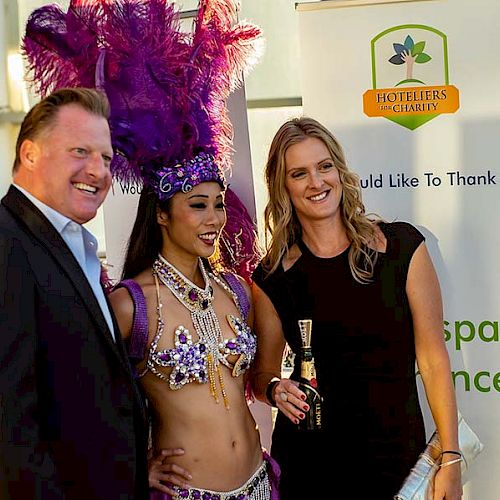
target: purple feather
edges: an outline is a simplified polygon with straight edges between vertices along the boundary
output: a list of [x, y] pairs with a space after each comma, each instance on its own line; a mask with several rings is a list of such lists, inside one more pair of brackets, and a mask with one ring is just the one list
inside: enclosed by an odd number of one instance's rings
[[233, 130], [228, 116], [226, 102], [230, 93], [241, 84], [243, 73], [255, 50], [254, 43], [261, 35], [259, 27], [242, 23], [234, 24], [238, 4], [233, 0], [202, 0], [194, 24], [193, 34], [182, 31], [179, 8], [165, 0], [72, 0], [66, 14], [55, 4], [36, 9], [28, 20], [23, 46], [35, 88], [42, 96], [62, 86], [84, 86], [97, 87], [105, 91], [112, 105], [110, 123], [116, 156], [112, 164], [114, 177], [126, 182], [140, 182], [159, 167], [178, 159], [190, 160], [200, 152], [212, 154], [223, 172], [231, 168]]
[[[43, 96], [60, 87], [86, 86], [99, 88], [107, 94], [111, 107], [110, 125], [115, 153], [111, 167], [113, 176], [122, 182], [150, 183], [161, 198], [166, 193], [158, 190], [162, 183], [175, 186], [168, 196], [188, 185], [183, 182], [170, 182], [179, 171], [179, 164], [191, 179], [190, 185], [209, 180], [221, 181], [223, 173], [231, 170], [233, 129], [227, 112], [227, 98], [242, 82], [243, 77], [256, 55], [256, 43], [261, 36], [260, 28], [247, 23], [236, 23], [238, 2], [234, 0], [201, 0], [191, 34], [181, 29], [180, 11], [176, 5], [166, 0], [71, 0], [67, 13], [55, 5], [48, 5], [35, 10], [28, 19], [22, 46], [35, 90]], [[228, 242], [226, 256], [246, 278], [254, 263], [255, 231], [250, 217], [237, 197], [228, 191], [228, 211], [233, 210], [224, 238]], [[205, 155], [215, 160], [200, 175], [195, 174]]]
[[227, 214], [227, 222], [223, 230], [219, 243], [221, 258], [224, 266], [241, 276], [248, 282], [251, 283], [251, 277], [260, 259], [261, 253], [257, 245], [257, 237], [256, 226], [245, 206], [232, 190], [228, 187], [225, 198]]

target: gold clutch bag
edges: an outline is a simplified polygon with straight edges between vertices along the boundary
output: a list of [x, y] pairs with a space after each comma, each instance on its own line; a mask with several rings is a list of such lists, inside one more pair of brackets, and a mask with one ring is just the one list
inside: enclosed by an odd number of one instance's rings
[[[425, 449], [420, 455], [416, 463], [403, 483], [398, 493], [394, 496], [394, 500], [432, 500], [434, 492], [434, 479], [441, 462], [441, 445], [437, 431], [435, 431], [427, 444]], [[465, 484], [468, 467], [477, 456], [483, 450], [484, 446], [476, 434], [465, 421], [460, 413], [459, 415], [458, 422], [458, 431], [459, 445], [462, 456], [461, 469], [462, 467], [462, 483]]]

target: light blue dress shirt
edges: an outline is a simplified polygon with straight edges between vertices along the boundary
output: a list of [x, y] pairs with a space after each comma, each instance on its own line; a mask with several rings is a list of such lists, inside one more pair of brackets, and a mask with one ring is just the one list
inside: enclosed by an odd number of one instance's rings
[[97, 253], [97, 240], [87, 229], [46, 205], [18, 185], [14, 184], [44, 215], [54, 227], [64, 240], [80, 265], [98, 301], [102, 311], [113, 337], [115, 336], [112, 319], [100, 280], [101, 272], [101, 265]]

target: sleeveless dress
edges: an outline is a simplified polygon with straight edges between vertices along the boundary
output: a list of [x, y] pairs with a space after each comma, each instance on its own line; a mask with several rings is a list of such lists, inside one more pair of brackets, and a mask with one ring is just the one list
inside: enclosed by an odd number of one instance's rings
[[397, 491], [425, 446], [425, 429], [419, 404], [415, 375], [415, 354], [413, 324], [405, 289], [407, 273], [411, 257], [424, 238], [416, 228], [405, 222], [382, 223], [378, 224], [388, 240], [386, 253], [379, 253], [373, 281], [369, 284], [359, 284], [351, 275], [348, 260], [348, 249], [334, 258], [318, 258], [300, 241], [301, 256], [286, 273], [280, 268], [266, 279], [260, 267], [254, 273], [254, 280], [270, 297], [281, 319], [286, 340], [296, 356], [292, 379], [299, 380], [300, 341], [298, 320], [312, 318], [312, 349], [316, 364], [318, 388], [322, 396], [322, 429], [318, 431], [302, 431], [279, 411], [272, 436], [271, 454], [281, 466], [281, 496], [282, 500], [323, 498], [328, 499], [346, 499], [341, 490], [349, 492], [347, 498], [390, 500]]

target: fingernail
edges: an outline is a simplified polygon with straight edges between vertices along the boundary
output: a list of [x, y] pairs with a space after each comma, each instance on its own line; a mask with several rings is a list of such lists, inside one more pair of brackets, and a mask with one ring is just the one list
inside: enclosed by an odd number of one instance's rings
[[301, 395], [301, 399], [304, 401], [306, 398], [304, 394], [302, 397]]
[[302, 413], [300, 413], [299, 416], [300, 419], [304, 419], [304, 416], [306, 416]]
[[309, 409], [310, 408], [306, 405], [304, 405], [303, 408], [304, 411], [308, 411]]

